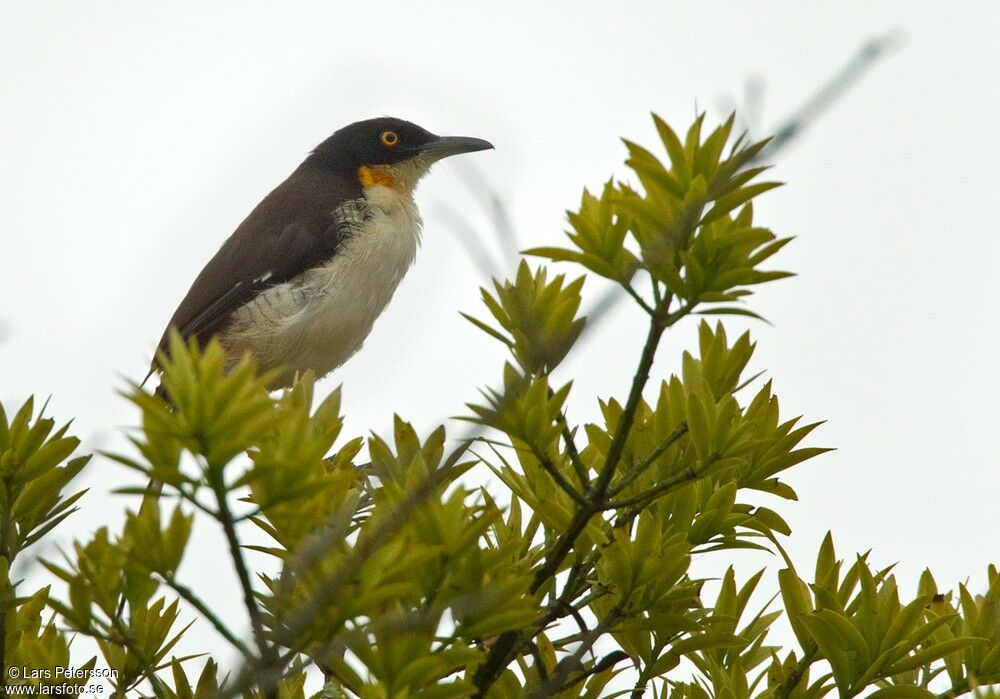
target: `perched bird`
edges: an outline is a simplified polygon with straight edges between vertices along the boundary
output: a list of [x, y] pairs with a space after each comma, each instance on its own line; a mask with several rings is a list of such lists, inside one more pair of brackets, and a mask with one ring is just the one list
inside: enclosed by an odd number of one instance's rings
[[216, 336], [226, 350], [229, 367], [248, 352], [262, 369], [279, 371], [272, 389], [290, 385], [296, 373], [312, 370], [320, 378], [350, 358], [361, 346], [414, 259], [420, 240], [422, 223], [413, 195], [417, 183], [436, 161], [452, 155], [494, 148], [489, 142], [478, 138], [438, 136], [408, 121], [388, 117], [360, 121], [340, 129], [314, 149], [301, 165], [255, 207], [199, 274], [170, 321], [158, 347], [167, 351], [169, 329], [175, 326], [184, 338], [195, 337], [202, 346]]

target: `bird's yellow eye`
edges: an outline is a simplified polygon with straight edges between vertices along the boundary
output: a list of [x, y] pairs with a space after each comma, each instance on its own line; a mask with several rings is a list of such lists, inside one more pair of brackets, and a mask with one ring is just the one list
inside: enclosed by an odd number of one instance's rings
[[381, 133], [381, 142], [386, 146], [391, 147], [396, 145], [399, 140], [399, 136], [395, 132], [387, 130]]

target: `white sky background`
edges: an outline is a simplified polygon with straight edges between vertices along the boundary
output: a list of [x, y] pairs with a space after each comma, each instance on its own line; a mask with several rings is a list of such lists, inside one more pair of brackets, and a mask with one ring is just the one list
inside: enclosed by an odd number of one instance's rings
[[[764, 80], [763, 131], [780, 123], [871, 37], [898, 29], [906, 43], [872, 70], [781, 156], [773, 176], [790, 183], [760, 200], [756, 221], [796, 240], [770, 264], [801, 276], [761, 287], [749, 304], [775, 325], [750, 324], [759, 348], [751, 368], [772, 376], [786, 415], [828, 420], [811, 443], [839, 448], [789, 476], [801, 499], [778, 507], [795, 530], [788, 549], [808, 571], [825, 530], [834, 529], [840, 556], [874, 547], [876, 562], [894, 562], [906, 591], [926, 564], [947, 586], [968, 576], [981, 588], [986, 562], [997, 561], [998, 450], [996, 345], [1000, 337], [1000, 211], [995, 164], [1000, 160], [1000, 4], [895, 3], [564, 3], [556, 4], [276, 3], [148, 4], [22, 2], [0, 6], [0, 314], [7, 336], [0, 341], [0, 397], [11, 410], [30, 393], [52, 397], [49, 413], [73, 423], [91, 447], [122, 448], [120, 427], [136, 423], [136, 411], [114, 391], [142, 375], [164, 324], [201, 267], [252, 207], [333, 130], [356, 119], [385, 114], [409, 118], [438, 133], [485, 137], [497, 150], [449, 160], [428, 176], [417, 195], [425, 220], [424, 245], [413, 268], [360, 354], [320, 386], [345, 385], [346, 434], [390, 431], [393, 410], [414, 421], [423, 433], [477, 397], [476, 387], [500, 378], [501, 348], [459, 317], [459, 309], [481, 315], [477, 289], [485, 280], [460, 247], [451, 209], [485, 232], [490, 218], [463, 176], [473, 166], [506, 201], [521, 247], [561, 243], [565, 208], [577, 206], [582, 186], [598, 187], [612, 173], [624, 176], [622, 135], [655, 147], [650, 109], [685, 130], [699, 105], [716, 123], [752, 75]], [[623, 302], [563, 371], [575, 379], [571, 418], [596, 418], [596, 396], [624, 397], [642, 339], [639, 315]], [[61, 534], [84, 537], [125, 503], [105, 494], [129, 475], [99, 457], [87, 469], [92, 491]], [[220, 579], [214, 546], [189, 551], [185, 573], [196, 584], [212, 581], [212, 601], [235, 595]], [[694, 349], [695, 320], [669, 334], [655, 366], [657, 380], [678, 366], [681, 349]], [[779, 560], [756, 555], [741, 578], [765, 564], [778, 569]], [[594, 299], [604, 287], [588, 282], [586, 293]], [[745, 324], [726, 320], [733, 338]]]

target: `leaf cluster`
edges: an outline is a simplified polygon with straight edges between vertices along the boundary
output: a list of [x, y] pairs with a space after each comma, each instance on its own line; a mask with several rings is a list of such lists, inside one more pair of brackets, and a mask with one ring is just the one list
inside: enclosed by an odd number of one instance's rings
[[[978, 684], [996, 682], [1000, 649], [998, 642], [998, 618], [989, 610], [999, 588], [995, 568], [989, 568], [989, 591], [976, 599], [961, 585], [958, 593], [968, 601], [960, 611], [951, 605], [951, 594], [938, 594], [932, 575], [925, 572], [920, 581], [916, 598], [903, 603], [891, 568], [872, 569], [867, 554], [859, 555], [845, 572], [843, 561], [837, 560], [831, 534], [826, 535], [818, 555], [813, 583], [806, 584], [791, 565], [778, 573], [781, 595], [790, 624], [805, 654], [800, 662], [791, 654], [782, 664], [776, 657], [770, 669], [770, 684], [780, 686], [788, 681], [791, 672], [798, 672], [795, 690], [787, 694], [815, 699], [837, 689], [841, 697], [853, 697], [876, 685], [878, 696], [936, 697], [928, 687], [941, 674], [947, 672], [954, 694], [969, 691]], [[831, 671], [810, 682], [808, 667], [818, 660], [826, 661]]]
[[[577, 263], [594, 273], [622, 285], [649, 313], [657, 306], [665, 316], [669, 311], [671, 298], [683, 309], [710, 303], [701, 313], [756, 315], [746, 307], [730, 304], [750, 295], [750, 286], [790, 276], [788, 272], [760, 270], [760, 266], [790, 241], [753, 224], [752, 199], [780, 185], [776, 182], [754, 182], [768, 168], [756, 164], [768, 141], [750, 142], [745, 134], [732, 140], [734, 115], [702, 139], [704, 114], [698, 116], [683, 140], [655, 113], [652, 118], [670, 164], [664, 164], [653, 152], [626, 138], [625, 143], [629, 156], [625, 163], [638, 181], [639, 187], [609, 179], [598, 196], [585, 190], [578, 211], [568, 212], [570, 248], [541, 247], [528, 250], [527, 254]], [[650, 276], [653, 298], [644, 297], [633, 284], [637, 271]]]
[[[51, 535], [55, 528], [78, 509], [78, 503], [87, 490], [80, 489], [67, 496], [64, 491], [90, 461], [90, 456], [73, 456], [80, 439], [68, 434], [69, 424], [56, 429], [54, 419], [44, 416], [45, 406], [36, 415], [34, 399], [30, 398], [11, 416], [0, 404], [0, 631], [2, 642], [4, 671], [0, 687], [9, 681], [7, 667], [31, 668], [37, 675], [19, 678], [19, 683], [41, 687], [65, 683], [72, 685], [82, 684], [80, 678], [64, 678], [57, 675], [56, 669], [70, 666], [70, 641], [46, 612], [51, 601], [49, 584], [28, 594], [24, 594], [22, 583], [12, 577], [15, 560], [28, 549]], [[83, 669], [93, 668], [96, 657], [76, 664]]]
[[[79, 442], [28, 403], [10, 418], [0, 407], [0, 621], [4, 664], [41, 668], [72, 665], [71, 635], [92, 637], [101, 655], [76, 665], [112, 668], [114, 691], [173, 699], [307, 699], [311, 678], [323, 677], [322, 697], [576, 697], [673, 695], [687, 699], [819, 699], [836, 690], [844, 699], [871, 692], [883, 699], [950, 698], [1000, 680], [1000, 574], [990, 566], [986, 594], [941, 591], [928, 571], [912, 600], [902, 596], [891, 568], [874, 569], [865, 553], [845, 567], [827, 536], [809, 583], [797, 572], [780, 541], [792, 532], [778, 506], [796, 499], [785, 473], [827, 451], [807, 443], [817, 425], [782, 413], [772, 383], [748, 374], [755, 346], [748, 332], [732, 339], [722, 324], [699, 323], [697, 348], [683, 353], [677, 374], [656, 371], [657, 352], [669, 329], [695, 313], [756, 315], [744, 302], [753, 286], [788, 275], [760, 267], [789, 241], [753, 224], [753, 199], [777, 185], [757, 180], [766, 143], [733, 136], [733, 117], [703, 136], [703, 114], [682, 138], [654, 114], [665, 161], [631, 140], [625, 142], [632, 183], [610, 179], [597, 196], [584, 190], [579, 209], [568, 214], [570, 247], [527, 251], [617, 283], [645, 314], [643, 348], [633, 363], [632, 382], [596, 402], [596, 419], [573, 421], [573, 382], [556, 378], [580, 346], [584, 281], [521, 262], [514, 276], [481, 291], [488, 320], [466, 317], [509, 351], [500, 383], [468, 407], [477, 436], [451, 445], [442, 426], [423, 436], [397, 415], [391, 437], [345, 435], [340, 389], [320, 398], [308, 373], [278, 396], [248, 357], [234, 364], [215, 341], [203, 348], [174, 334], [160, 358], [163, 392], [151, 393], [133, 385], [126, 394], [140, 413], [131, 453], [105, 455], [142, 478], [124, 491], [134, 502], [118, 528], [102, 527], [44, 566], [58, 586], [22, 594], [10, 573], [15, 556], [47, 535], [74, 510], [82, 493], [62, 494], [88, 461], [71, 457]], [[786, 565], [776, 574], [777, 604], [756, 599], [772, 578], [763, 569], [747, 577], [729, 567], [719, 580], [704, 580], [692, 567], [693, 558], [723, 561], [742, 548], [780, 555]], [[207, 626], [241, 658], [234, 668], [220, 668], [215, 645], [200, 655], [176, 656], [179, 641], [192, 622]], [[227, 550], [211, 580], [191, 578], [184, 556], [211, 528], [221, 535]], [[244, 616], [237, 624], [208, 605], [202, 586], [227, 573], [237, 582]], [[791, 625], [796, 647], [779, 649], [767, 639], [779, 618]]]

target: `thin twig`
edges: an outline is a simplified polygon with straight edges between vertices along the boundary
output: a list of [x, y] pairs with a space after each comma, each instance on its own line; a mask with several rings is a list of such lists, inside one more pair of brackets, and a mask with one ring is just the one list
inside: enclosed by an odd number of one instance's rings
[[637, 496], [618, 501], [609, 502], [606, 508], [619, 510], [631, 507], [638, 511], [647, 507], [653, 502], [671, 492], [680, 486], [685, 485], [701, 477], [711, 462], [703, 468], [692, 467], [658, 484], [653, 488]]
[[[620, 616], [620, 609], [611, 609], [598, 624], [581, 639], [580, 645], [572, 654], [561, 659], [557, 665], [553, 676], [530, 694], [528, 699], [543, 699], [554, 695], [568, 688], [566, 682], [570, 673], [580, 668], [583, 656], [593, 648], [594, 643], [617, 622]], [[578, 680], [584, 679], [592, 673], [584, 671]], [[615, 658], [615, 662], [619, 662], [622, 658]]]
[[577, 608], [571, 604], [563, 601], [560, 596], [551, 606], [554, 609], [560, 611], [565, 611], [567, 615], [572, 616], [578, 627], [581, 633], [585, 633], [589, 630], [584, 619]]
[[562, 474], [547, 455], [536, 450], [532, 449], [531, 452], [536, 457], [543, 468], [556, 483], [560, 489], [570, 496], [576, 503], [582, 506], [586, 506], [587, 502], [583, 497]]
[[267, 642], [260, 610], [252, 585], [248, 569], [235, 528], [235, 520], [228, 506], [226, 489], [221, 476], [212, 471], [209, 475], [209, 483], [216, 497], [218, 509], [216, 517], [223, 529], [235, 569], [242, 589], [244, 604], [248, 614], [256, 643], [262, 660], [270, 659], [271, 651]]
[[586, 487], [589, 482], [589, 478], [586, 467], [582, 461], [571, 430], [564, 412], [560, 411], [557, 417], [567, 454], [569, 457], [582, 487]]
[[613, 497], [623, 490], [637, 478], [662, 455], [688, 432], [688, 425], [686, 421], [681, 421], [673, 431], [641, 462], [628, 471], [613, 488], [609, 489], [609, 497]]
[[[589, 483], [589, 478], [587, 470], [580, 457], [575, 441], [574, 436], [569, 426], [565, 412], [560, 410], [555, 420], [559, 426], [562, 438], [565, 444], [566, 452], [570, 459], [572, 465], [580, 482], [581, 488], [586, 488]], [[550, 385], [548, 389], [548, 394], [550, 399], [554, 396], [554, 392]], [[547, 380], [551, 377], [547, 370], [542, 373]]]
[[586, 505], [587, 501], [583, 497], [557, 468], [548, 455], [532, 446], [519, 447], [483, 437], [476, 437], [471, 440], [489, 445], [498, 454], [496, 447], [503, 447], [512, 449], [516, 452], [521, 452], [529, 454], [535, 457], [543, 468], [553, 479], [562, 491], [566, 492], [574, 501], [581, 505]]
[[648, 304], [630, 284], [622, 281], [621, 286], [637, 303], [647, 314], [652, 315], [654, 311], [653, 307]]
[[660, 284], [654, 276], [650, 273], [650, 278], [653, 296], [654, 300], [654, 304], [658, 306], [662, 303], [662, 297], [660, 289]]
[[777, 152], [783, 149], [823, 113], [879, 60], [891, 51], [899, 47], [902, 43], [899, 31], [893, 31], [866, 41], [852, 58], [844, 65], [789, 118], [775, 131], [775, 135], [768, 145], [757, 157], [754, 162], [773, 157]]
[[163, 581], [182, 598], [198, 611], [205, 618], [212, 624], [216, 631], [240, 652], [247, 660], [257, 662], [254, 654], [222, 621], [190, 588], [180, 583], [171, 576], [165, 576]]

